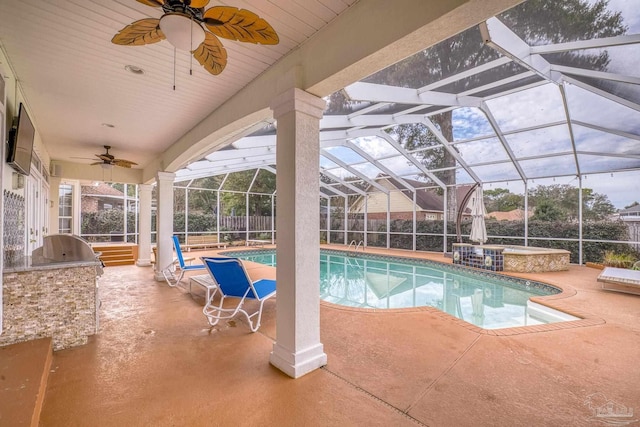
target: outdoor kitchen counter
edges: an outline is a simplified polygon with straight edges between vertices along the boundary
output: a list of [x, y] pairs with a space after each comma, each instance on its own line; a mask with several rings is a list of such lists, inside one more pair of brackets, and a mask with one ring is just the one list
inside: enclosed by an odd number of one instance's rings
[[20, 272], [42, 270], [52, 270], [64, 268], [86, 267], [90, 267], [94, 268], [101, 265], [100, 260], [85, 261], [75, 261], [55, 262], [32, 265], [32, 257], [21, 257], [12, 261], [5, 261], [4, 265], [3, 274]]
[[97, 269], [101, 268], [100, 260], [84, 261], [55, 262], [39, 265], [32, 265], [30, 257], [23, 257], [5, 263], [3, 273], [3, 332], [0, 336], [0, 346], [51, 336], [54, 350], [58, 350], [84, 344], [88, 341], [88, 337], [96, 333], [98, 328], [98, 302]]

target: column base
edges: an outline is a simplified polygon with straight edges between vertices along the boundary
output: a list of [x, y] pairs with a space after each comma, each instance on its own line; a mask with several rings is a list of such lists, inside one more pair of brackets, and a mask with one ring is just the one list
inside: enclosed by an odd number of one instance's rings
[[323, 346], [321, 343], [297, 353], [293, 353], [289, 350], [282, 347], [276, 342], [273, 346], [273, 350], [270, 356], [270, 363], [292, 378], [298, 378], [327, 364], [327, 356], [323, 350]]
[[166, 282], [166, 280], [162, 272], [154, 271], [154, 279], [157, 281], [162, 282]]
[[147, 267], [152, 265], [150, 259], [138, 259], [136, 263], [137, 266], [142, 267]]

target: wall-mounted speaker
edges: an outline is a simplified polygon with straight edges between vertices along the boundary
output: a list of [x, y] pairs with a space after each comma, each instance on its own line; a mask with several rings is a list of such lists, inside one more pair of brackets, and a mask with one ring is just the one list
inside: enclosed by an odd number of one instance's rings
[[62, 175], [62, 165], [56, 163], [52, 163], [50, 169], [50, 173], [52, 177], [61, 177]]

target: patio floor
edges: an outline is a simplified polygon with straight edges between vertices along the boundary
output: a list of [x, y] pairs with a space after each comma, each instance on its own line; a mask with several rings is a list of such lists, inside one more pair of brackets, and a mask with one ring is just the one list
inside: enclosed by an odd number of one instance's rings
[[[572, 265], [569, 271], [521, 276], [560, 285], [567, 291], [554, 301], [567, 310], [584, 314], [588, 319], [569, 328], [534, 327], [504, 335], [487, 333], [430, 308], [378, 311], [350, 309], [321, 303], [321, 338], [329, 360], [327, 366], [294, 381], [268, 363], [275, 335], [275, 301], [267, 302], [261, 330], [253, 334], [241, 320], [210, 328], [202, 314], [203, 292], [194, 286], [193, 293], [154, 281], [150, 268], [127, 266], [107, 268], [99, 281], [101, 300], [100, 331], [87, 345], [54, 353], [40, 422], [42, 426], [344, 426], [356, 425], [405, 426], [598, 425], [607, 420], [632, 421], [640, 419], [640, 296], [602, 291], [596, 280], [599, 270]], [[273, 268], [252, 266], [249, 273], [254, 277], [274, 277]], [[430, 258], [450, 263], [440, 254], [423, 254]], [[625, 407], [636, 411], [634, 416], [623, 418]]]

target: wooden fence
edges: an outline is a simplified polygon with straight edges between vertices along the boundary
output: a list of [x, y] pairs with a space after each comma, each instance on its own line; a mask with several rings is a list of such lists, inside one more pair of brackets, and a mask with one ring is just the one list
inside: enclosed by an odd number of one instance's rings
[[[219, 216], [219, 226], [220, 230], [237, 231], [247, 231], [247, 216]], [[271, 231], [272, 227], [272, 218], [269, 216], [250, 216], [248, 219], [248, 229], [251, 231]]]

